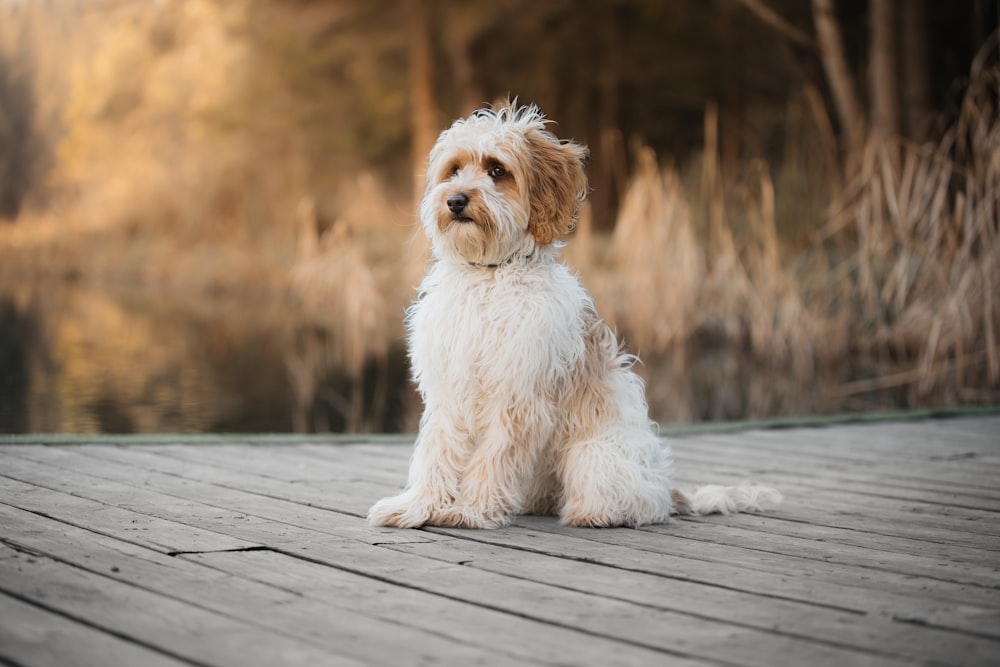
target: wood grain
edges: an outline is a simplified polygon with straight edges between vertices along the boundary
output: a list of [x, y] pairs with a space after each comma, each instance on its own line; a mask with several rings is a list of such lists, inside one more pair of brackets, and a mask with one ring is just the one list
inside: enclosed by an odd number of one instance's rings
[[640, 529], [585, 530], [562, 527], [551, 517], [519, 517], [513, 526], [497, 531], [383, 529], [368, 526], [363, 516], [373, 501], [400, 488], [411, 448], [399, 440], [318, 443], [315, 438], [225, 438], [124, 445], [97, 437], [88, 443], [0, 444], [0, 663], [19, 665], [542, 665], [992, 665], [1000, 651], [1000, 417], [980, 417], [690, 435], [672, 440], [680, 486], [752, 479], [780, 487], [786, 505], [769, 514], [690, 518]]

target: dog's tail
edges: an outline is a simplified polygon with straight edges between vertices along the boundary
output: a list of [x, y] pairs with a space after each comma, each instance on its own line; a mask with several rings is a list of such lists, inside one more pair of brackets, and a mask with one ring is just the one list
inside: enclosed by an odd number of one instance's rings
[[751, 484], [743, 484], [736, 486], [706, 485], [695, 488], [693, 491], [670, 490], [675, 513], [683, 515], [703, 515], [717, 513], [725, 514], [747, 512], [758, 512], [774, 508], [782, 502], [783, 496], [777, 489]]

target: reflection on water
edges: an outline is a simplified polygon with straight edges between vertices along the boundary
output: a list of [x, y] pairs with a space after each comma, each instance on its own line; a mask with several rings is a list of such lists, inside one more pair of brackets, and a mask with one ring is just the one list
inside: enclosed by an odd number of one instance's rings
[[50, 284], [0, 288], [0, 432], [150, 433], [161, 432], [397, 431], [412, 428], [408, 417], [416, 408], [402, 352], [397, 347], [363, 364], [353, 376], [331, 366], [325, 350], [331, 346], [331, 332], [297, 317], [296, 307], [279, 298], [191, 300], [167, 293], [125, 293]]
[[[376, 346], [350, 332], [344, 321], [353, 311], [324, 310], [326, 317], [315, 312], [320, 306], [276, 297], [193, 299], [169, 292], [126, 292], [49, 283], [0, 287], [0, 432], [148, 433], [169, 432], [414, 431], [421, 406], [411, 385], [398, 327]], [[646, 380], [651, 416], [662, 423], [755, 418], [906, 407], [906, 395], [891, 390], [867, 393], [863, 398], [833, 395], [829, 390], [857, 377], [860, 369], [845, 364], [825, 370], [810, 369], [807, 377], [782, 360], [764, 366], [738, 345], [701, 339], [662, 357], [645, 357], [637, 370]], [[351, 358], [344, 350], [361, 349]]]

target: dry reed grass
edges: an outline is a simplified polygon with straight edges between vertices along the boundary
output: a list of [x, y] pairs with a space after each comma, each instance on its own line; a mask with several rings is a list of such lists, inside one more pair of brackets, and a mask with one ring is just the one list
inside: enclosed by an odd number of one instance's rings
[[[301, 432], [323, 427], [309, 422], [313, 406], [319, 398], [341, 414], [350, 432], [370, 431], [363, 399], [373, 389], [366, 386], [368, 364], [375, 364], [374, 403], [384, 403], [387, 388], [384, 383], [391, 346], [402, 337], [401, 312], [412, 295], [412, 284], [405, 279], [414, 262], [401, 255], [405, 227], [392, 224], [392, 207], [380, 182], [372, 174], [362, 173], [340, 198], [346, 204], [324, 230], [315, 200], [306, 196], [297, 207], [298, 256], [289, 273], [288, 290], [307, 324], [294, 329], [286, 358], [286, 365], [295, 397], [294, 429]], [[324, 390], [324, 379], [335, 370], [345, 374], [348, 380], [347, 395], [333, 394], [327, 386]], [[376, 404], [373, 416], [379, 419], [381, 408]]]
[[662, 352], [674, 345], [682, 349], [696, 328], [698, 287], [704, 279], [705, 269], [704, 253], [695, 236], [691, 208], [683, 194], [678, 173], [672, 168], [660, 169], [652, 149], [642, 148], [639, 153], [636, 169], [619, 211], [612, 239], [610, 256], [614, 279], [610, 282], [618, 290], [614, 320], [630, 335], [630, 342], [637, 351]]
[[[781, 240], [776, 212], [782, 207], [767, 163], [753, 162], [738, 179], [724, 179], [718, 166], [716, 116], [710, 107], [706, 114], [706, 147], [694, 178], [680, 177], [672, 167], [660, 168], [650, 150], [642, 148], [619, 215], [607, 262], [588, 269], [587, 282], [611, 285], [615, 319], [633, 348], [647, 355], [679, 354], [703, 337], [746, 348], [768, 373], [789, 373], [800, 386], [809, 386], [820, 375], [838, 377], [808, 409], [823, 411], [869, 406], [853, 397], [889, 391], [894, 397], [875, 399], [881, 408], [996, 402], [1000, 396], [1000, 271], [1000, 222], [1000, 70], [994, 67], [975, 72], [954, 124], [937, 143], [920, 145], [868, 140], [856, 172], [844, 186], [832, 176], [825, 192], [835, 201], [827, 224], [803, 250]], [[764, 416], [769, 408], [750, 399], [746, 416]], [[672, 372], [685, 372], [675, 355]]]
[[1000, 379], [1000, 347], [997, 340], [1000, 310], [996, 295], [1000, 289], [1000, 221], [1000, 71], [996, 67], [976, 72], [960, 106], [957, 120], [936, 145], [868, 141], [858, 173], [845, 191], [826, 231], [827, 238], [847, 237], [856, 245], [837, 273], [846, 276], [854, 294], [840, 294], [840, 305], [857, 313], [851, 320], [851, 341], [858, 352], [909, 364], [909, 372], [894, 374], [893, 380], [873, 379], [872, 386], [906, 386], [911, 400], [917, 403], [935, 395], [950, 402], [979, 402], [996, 400]]
[[[616, 319], [637, 348], [658, 354], [684, 346], [695, 336], [706, 336], [738, 342], [745, 341], [756, 357], [792, 359], [800, 374], [806, 374], [813, 361], [814, 340], [826, 324], [820, 314], [809, 308], [796, 276], [788, 269], [777, 231], [775, 189], [766, 164], [759, 161], [752, 164], [745, 182], [724, 184], [709, 147], [703, 156], [700, 182], [691, 188], [673, 167], [660, 168], [652, 151], [643, 147], [616, 222], [609, 270], [616, 278]], [[738, 216], [744, 231], [738, 235], [731, 220]]]

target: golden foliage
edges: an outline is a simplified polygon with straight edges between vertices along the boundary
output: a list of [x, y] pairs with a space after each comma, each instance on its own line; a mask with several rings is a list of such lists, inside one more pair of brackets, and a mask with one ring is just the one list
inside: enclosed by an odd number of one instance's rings
[[149, 9], [109, 14], [91, 55], [73, 65], [64, 119], [66, 128], [54, 177], [58, 184], [77, 193], [76, 210], [80, 215], [110, 225], [132, 216], [146, 217], [151, 201], [180, 210], [189, 198], [209, 197], [201, 188], [205, 179], [239, 164], [239, 148], [222, 141], [211, 125], [211, 116], [230, 101], [243, 73], [245, 46], [230, 34], [242, 15], [242, 3], [219, 3], [208, 0], [161, 3]]
[[[0, 59], [25, 51], [24, 88], [36, 94], [34, 154], [53, 156], [48, 178], [53, 201], [0, 228], [1, 273], [57, 274], [91, 280], [167, 284], [205, 291], [264, 292], [293, 299], [311, 326], [293, 333], [286, 364], [300, 408], [314, 402], [325, 374], [336, 366], [358, 383], [372, 361], [382, 364], [401, 335], [400, 316], [426, 263], [426, 248], [409, 205], [408, 141], [409, 134], [405, 21], [382, 21], [383, 15], [404, 16], [405, 3], [174, 0], [161, 2], [105, 2], [61, 13], [45, 3], [26, 3], [15, 21], [0, 21]], [[717, 342], [746, 351], [753, 362], [776, 362], [802, 386], [849, 355], [868, 364], [863, 371], [845, 371], [827, 393], [831, 402], [879, 388], [899, 389], [909, 405], [996, 401], [1000, 392], [1000, 240], [1000, 123], [997, 110], [998, 70], [984, 67], [976, 75], [954, 123], [937, 144], [918, 145], [869, 141], [853, 177], [842, 183], [834, 136], [817, 91], [806, 85], [800, 111], [789, 111], [783, 159], [722, 163], [719, 113], [711, 106], [705, 116], [704, 150], [680, 167], [661, 164], [652, 148], [633, 145], [634, 166], [610, 236], [597, 234], [587, 209], [568, 251], [606, 316], [650, 363], [667, 357], [682, 374], [694, 356]], [[94, 302], [80, 319], [126, 344], [121, 353], [153, 370], [165, 367], [164, 359], [140, 357], [149, 333], [113, 331], [122, 319], [110, 304]], [[67, 384], [101, 372], [86, 356], [99, 343], [85, 332], [62, 326], [56, 335]], [[697, 418], [699, 397], [680, 397], [653, 386], [649, 396], [658, 417]], [[560, 3], [517, 17], [538, 31], [572, 4]], [[773, 414], [775, 407], [757, 402], [734, 410], [722, 395], [715, 416]], [[491, 75], [513, 65], [511, 49], [480, 54]], [[545, 90], [554, 72], [528, 68], [518, 80]], [[456, 69], [474, 64], [471, 42], [450, 47]], [[591, 70], [574, 62], [566, 86], [581, 87]], [[573, 93], [566, 121], [593, 111]], [[821, 224], [834, 201], [824, 235], [805, 245], [802, 239]], [[102, 382], [140, 392], [128, 378], [107, 376]], [[478, 18], [459, 10], [441, 21], [477, 22]], [[359, 425], [357, 390], [344, 411]], [[770, 371], [752, 376], [763, 384], [785, 382]], [[786, 410], [829, 410], [828, 405], [798, 403]], [[495, 37], [516, 31], [513, 23], [483, 33]], [[669, 121], [658, 119], [648, 127], [668, 135]], [[645, 10], [671, 14], [680, 10], [650, 3]], [[0, 146], [6, 147], [15, 134], [0, 127]], [[656, 112], [639, 104], [629, 112], [644, 116]], [[304, 408], [296, 427], [309, 428]]]

